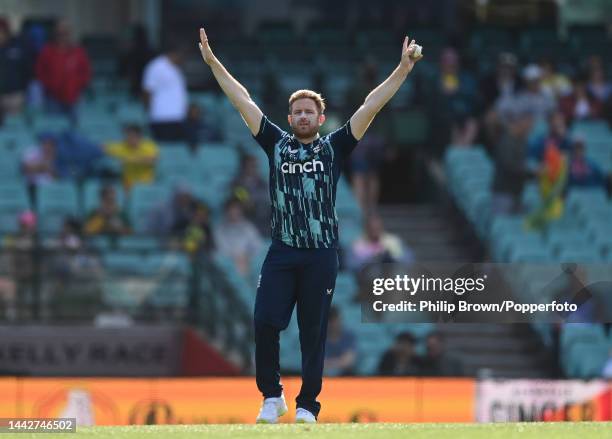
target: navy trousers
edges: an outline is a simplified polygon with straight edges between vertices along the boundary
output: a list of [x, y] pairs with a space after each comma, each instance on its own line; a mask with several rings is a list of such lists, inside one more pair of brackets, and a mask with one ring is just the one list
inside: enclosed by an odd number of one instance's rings
[[282, 386], [280, 382], [279, 345], [279, 332], [288, 326], [295, 305], [297, 305], [297, 315], [302, 361], [302, 387], [296, 399], [296, 405], [309, 411], [317, 417], [320, 410], [320, 404], [316, 399], [321, 390], [328, 315], [333, 295], [338, 268], [338, 249], [301, 249], [288, 246], [278, 240], [274, 240], [269, 250], [263, 265], [258, 286], [254, 313], [256, 377], [257, 385], [264, 398], [281, 396]]

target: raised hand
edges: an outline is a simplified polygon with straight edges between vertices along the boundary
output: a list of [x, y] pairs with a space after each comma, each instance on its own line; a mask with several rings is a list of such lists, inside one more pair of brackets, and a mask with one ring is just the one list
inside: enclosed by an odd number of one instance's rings
[[411, 70], [416, 62], [423, 58], [422, 53], [415, 57], [415, 51], [417, 47], [415, 40], [410, 41], [408, 36], [406, 36], [403, 43], [400, 63], [404, 66], [409, 68]]
[[200, 40], [199, 47], [203, 60], [209, 65], [214, 58], [212, 51], [208, 42], [208, 38], [204, 29], [205, 28], [200, 28]]

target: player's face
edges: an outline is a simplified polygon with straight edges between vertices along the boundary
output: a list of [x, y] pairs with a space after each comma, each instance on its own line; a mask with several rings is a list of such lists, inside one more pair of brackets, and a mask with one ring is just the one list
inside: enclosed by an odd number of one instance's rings
[[320, 127], [325, 120], [325, 116], [319, 112], [315, 101], [309, 98], [304, 98], [294, 101], [291, 107], [291, 113], [288, 117], [289, 123], [296, 137], [301, 138], [310, 138], [315, 136], [318, 132]]

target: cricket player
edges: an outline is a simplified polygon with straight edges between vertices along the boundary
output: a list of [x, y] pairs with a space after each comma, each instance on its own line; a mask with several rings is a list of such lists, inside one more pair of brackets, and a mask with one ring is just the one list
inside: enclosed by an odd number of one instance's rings
[[310, 90], [299, 90], [290, 95], [288, 117], [291, 133], [284, 131], [265, 116], [246, 90], [225, 68], [213, 53], [205, 30], [201, 27], [199, 48], [202, 56], [223, 91], [240, 114], [256, 140], [268, 156], [270, 173], [270, 195], [272, 206], [272, 243], [262, 267], [257, 292], [254, 315], [256, 375], [257, 386], [265, 399], [256, 421], [260, 423], [275, 423], [287, 410], [280, 378], [279, 351], [279, 333], [287, 327], [296, 304], [302, 360], [302, 387], [296, 399], [296, 423], [315, 423], [321, 406], [316, 399], [321, 390], [328, 316], [338, 269], [338, 221], [335, 209], [336, 189], [343, 164], [364, 134], [376, 115], [397, 91], [422, 55], [420, 46], [404, 37], [400, 63], [390, 76], [370, 93], [348, 122], [330, 134], [321, 137], [318, 132], [325, 120], [325, 103], [320, 94]]

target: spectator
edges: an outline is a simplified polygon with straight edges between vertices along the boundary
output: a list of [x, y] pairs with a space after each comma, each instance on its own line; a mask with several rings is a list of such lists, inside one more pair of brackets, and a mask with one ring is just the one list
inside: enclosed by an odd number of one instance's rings
[[88, 252], [83, 243], [81, 223], [76, 219], [68, 217], [65, 220], [57, 241], [57, 252], [53, 262], [53, 281], [51, 287], [53, 293], [50, 303], [52, 313], [55, 318], [92, 319], [102, 304], [102, 289], [100, 284], [102, 272], [100, 261], [93, 255]]
[[530, 174], [526, 162], [528, 137], [532, 127], [532, 118], [524, 114], [518, 114], [508, 118], [507, 123], [503, 126], [500, 140], [494, 146], [494, 154], [496, 165], [496, 170], [494, 182], [494, 209], [496, 213], [513, 213], [517, 210], [524, 183]]
[[530, 168], [534, 170], [539, 167], [544, 157], [544, 153], [547, 147], [553, 145], [562, 152], [569, 152], [571, 145], [571, 140], [569, 135], [566, 121], [564, 115], [559, 111], [554, 111], [548, 119], [548, 132], [542, 136], [534, 138], [528, 145], [528, 158], [530, 162]]
[[4, 237], [4, 247], [8, 252], [10, 256], [10, 268], [12, 276], [15, 282], [15, 307], [17, 319], [32, 316], [34, 313], [33, 306], [35, 306], [35, 276], [36, 271], [35, 254], [37, 226], [37, 216], [31, 211], [23, 211], [18, 217], [19, 231], [14, 235]]
[[413, 259], [412, 253], [405, 249], [399, 237], [385, 231], [382, 220], [377, 214], [370, 214], [367, 219], [364, 228], [366, 233], [353, 243], [349, 264], [353, 269], [360, 270], [370, 264], [402, 262], [411, 262]]
[[530, 64], [523, 69], [523, 79], [525, 83], [524, 89], [514, 96], [509, 95], [503, 96], [496, 102], [496, 109], [503, 123], [510, 115], [521, 114], [529, 114], [536, 120], [546, 120], [552, 113], [555, 109], [555, 102], [554, 98], [545, 92], [542, 87], [542, 71], [540, 67], [534, 64]]
[[402, 332], [397, 335], [393, 346], [384, 353], [378, 365], [378, 374], [385, 376], [414, 376], [419, 374], [420, 370], [418, 358], [415, 353], [415, 338], [408, 332]]
[[88, 235], [105, 235], [112, 236], [125, 235], [131, 233], [129, 220], [126, 214], [122, 210], [117, 201], [116, 189], [112, 186], [103, 186], [100, 190], [100, 206], [93, 210], [89, 215], [84, 226], [84, 232]]
[[211, 123], [207, 118], [202, 107], [194, 103], [189, 105], [186, 123], [186, 134], [188, 143], [192, 151], [196, 152], [199, 143], [218, 142], [222, 140], [218, 127]]
[[83, 91], [91, 80], [91, 72], [90, 63], [86, 52], [83, 48], [72, 41], [71, 29], [67, 21], [59, 20], [55, 27], [55, 37], [54, 41], [45, 45], [39, 55], [36, 65], [36, 72], [38, 80], [42, 83], [46, 96], [46, 101], [50, 111], [64, 113], [76, 121], [76, 105]]
[[195, 216], [202, 204], [192, 193], [191, 189], [187, 185], [179, 184], [174, 188], [173, 193], [170, 199], [162, 202], [152, 213], [150, 217], [149, 230], [153, 233], [157, 234], [179, 236], [184, 234], [193, 221]]
[[448, 377], [464, 375], [464, 369], [461, 361], [457, 358], [447, 353], [445, 349], [444, 338], [440, 333], [435, 332], [428, 335], [426, 339], [426, 354], [422, 359], [422, 368], [421, 373], [425, 376], [444, 376]]
[[356, 340], [353, 332], [343, 327], [341, 316], [338, 309], [332, 305], [329, 311], [327, 337], [325, 352], [324, 370], [327, 375], [334, 376], [350, 375], [354, 373], [354, 369], [357, 355], [356, 348]]
[[481, 93], [483, 97], [485, 107], [488, 108], [492, 107], [496, 101], [505, 97], [514, 97], [520, 89], [520, 79], [517, 72], [517, 60], [515, 55], [508, 52], [504, 52], [499, 55], [495, 72], [485, 76], [481, 82]]
[[[384, 122], [391, 118], [382, 116], [374, 121], [373, 125], [359, 143], [351, 155], [352, 186], [362, 209], [366, 213], [374, 210], [378, 204], [380, 185], [379, 173], [385, 158], [385, 143], [390, 134], [389, 124]], [[378, 71], [376, 61], [367, 59], [360, 67], [360, 78], [348, 91], [345, 108], [352, 110], [359, 107], [369, 92], [378, 85]], [[381, 110], [388, 116], [389, 108]]]
[[103, 151], [99, 144], [95, 143], [84, 137], [72, 131], [66, 131], [58, 137], [57, 150], [57, 165], [59, 178], [64, 179], [70, 179], [80, 181], [84, 179], [97, 176], [99, 171], [98, 167], [99, 161], [103, 156]]
[[572, 151], [570, 156], [568, 186], [571, 187], [595, 187], [597, 186], [605, 188], [606, 180], [605, 175], [596, 163], [586, 157], [584, 140], [580, 138], [574, 140]]
[[566, 157], [561, 151], [557, 143], [551, 141], [546, 144], [543, 156], [544, 158], [539, 173], [539, 181], [541, 202], [537, 209], [528, 216], [526, 220], [526, 226], [531, 229], [540, 229], [544, 227], [551, 221], [558, 219], [563, 213], [564, 205], [562, 195], [566, 185], [567, 180], [568, 166]]
[[183, 240], [183, 247], [185, 251], [194, 257], [200, 256], [203, 253], [209, 252], [214, 248], [214, 244], [212, 232], [210, 224], [210, 216], [208, 207], [202, 203], [197, 203], [195, 210], [192, 216], [190, 224], [187, 227], [184, 233]]
[[217, 228], [214, 237], [215, 244], [220, 254], [231, 258], [234, 262], [238, 272], [244, 276], [248, 276], [250, 274], [250, 264], [252, 257], [258, 253], [263, 246], [262, 238], [254, 225], [244, 217], [242, 206], [239, 200], [235, 199], [229, 199], [224, 206], [224, 218]]
[[111, 156], [115, 157], [122, 163], [122, 178], [124, 186], [128, 191], [134, 184], [141, 183], [151, 183], [155, 178], [155, 166], [158, 156], [158, 149], [156, 144], [152, 141], [143, 137], [142, 129], [136, 125], [127, 125], [124, 129], [124, 140], [120, 142], [110, 144], [106, 146], [106, 153]]
[[59, 173], [57, 166], [57, 146], [58, 140], [56, 136], [46, 133], [39, 136], [39, 145], [30, 148], [26, 150], [22, 158], [22, 171], [29, 186], [32, 187], [50, 182], [56, 179]]
[[561, 97], [567, 95], [572, 92], [572, 84], [567, 76], [561, 73], [557, 72], [554, 63], [551, 59], [543, 59], [539, 64], [542, 74], [541, 85], [542, 83], [542, 90], [557, 100]]
[[39, 144], [29, 148], [24, 152], [21, 162], [22, 171], [28, 184], [32, 190], [38, 185], [61, 179], [71, 179], [79, 181], [96, 175], [97, 171], [98, 160], [102, 155], [100, 147], [84, 138], [70, 132], [59, 135], [48, 133], [42, 133], [39, 137]]
[[434, 145], [440, 151], [450, 143], [473, 144], [478, 131], [478, 125], [474, 116], [477, 111], [477, 94], [476, 83], [471, 74], [461, 68], [458, 52], [451, 48], [446, 48], [441, 54], [439, 63], [440, 71], [433, 93], [433, 97], [429, 101], [429, 113], [432, 123], [435, 128], [433, 132]]
[[141, 24], [135, 24], [131, 29], [131, 40], [126, 50], [123, 54], [121, 62], [121, 71], [124, 77], [126, 77], [130, 85], [130, 92], [133, 97], [137, 98], [141, 96], [141, 87], [144, 69], [147, 64], [154, 56], [154, 52], [149, 43], [146, 28]]
[[149, 119], [151, 131], [156, 141], [186, 141], [186, 131], [185, 126], [188, 104], [188, 96], [185, 78], [181, 68], [185, 51], [180, 45], [171, 45], [163, 54], [150, 61], [145, 68], [143, 78], [143, 86], [146, 102], [149, 109]]
[[482, 78], [480, 92], [483, 98], [483, 102], [485, 109], [484, 122], [484, 134], [487, 144], [491, 145], [495, 145], [499, 143], [505, 127], [501, 122], [500, 116], [496, 110], [495, 103], [502, 100], [511, 100], [515, 98], [518, 93], [521, 86], [521, 80], [517, 72], [517, 60], [515, 54], [506, 52], [499, 55], [497, 62], [497, 67], [495, 72]]
[[267, 182], [263, 178], [260, 173], [257, 159], [254, 155], [245, 154], [242, 158], [240, 166], [235, 178], [231, 184], [233, 196], [241, 201], [247, 218], [253, 222], [261, 233], [269, 235], [270, 231], [270, 201]]
[[587, 90], [596, 100], [601, 105], [603, 105], [611, 94], [612, 88], [609, 82], [607, 81], [602, 59], [598, 56], [593, 56], [589, 61]]
[[379, 133], [373, 131], [365, 136], [358, 144], [351, 156], [352, 186], [356, 197], [361, 207], [362, 211], [366, 214], [375, 210], [378, 204], [380, 192], [380, 171], [384, 162], [385, 156], [385, 137]]
[[561, 97], [559, 101], [559, 108], [563, 113], [567, 121], [597, 118], [602, 117], [603, 111], [603, 104], [592, 95], [587, 88], [586, 83], [582, 77], [578, 76], [573, 81], [572, 92]]
[[0, 16], [0, 116], [3, 114], [12, 114], [19, 113], [23, 107], [28, 76], [28, 70], [29, 64], [27, 58], [27, 54], [25, 49], [18, 39], [12, 37], [8, 21]]

